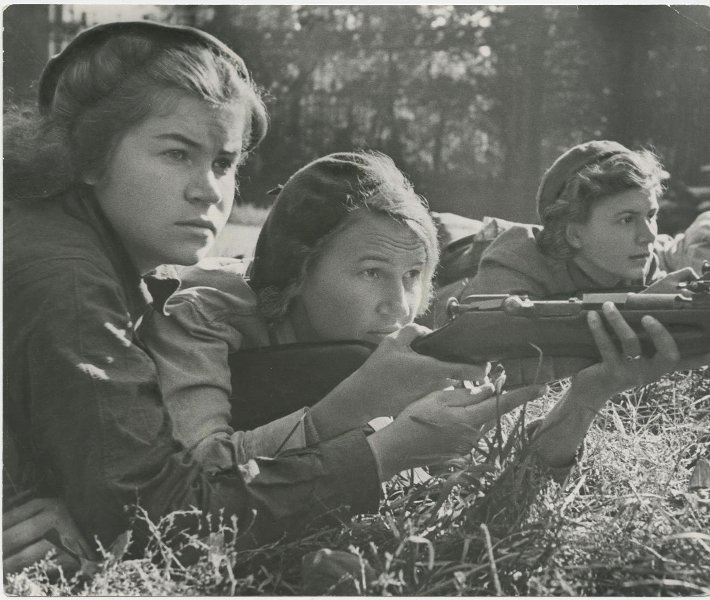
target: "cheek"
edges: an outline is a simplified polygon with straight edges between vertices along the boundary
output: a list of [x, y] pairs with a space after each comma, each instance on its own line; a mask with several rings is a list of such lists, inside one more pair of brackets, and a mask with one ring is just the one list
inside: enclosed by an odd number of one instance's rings
[[372, 289], [364, 282], [344, 277], [331, 280], [328, 294], [333, 305], [338, 306], [343, 316], [343, 320], [349, 319], [354, 320], [361, 316], [368, 308], [373, 301]]
[[329, 326], [333, 329], [341, 331], [353, 329], [357, 330], [360, 325], [370, 321], [376, 302], [376, 293], [367, 282], [341, 275], [329, 281], [320, 297], [313, 299], [314, 309], [328, 315]]
[[221, 193], [224, 204], [229, 206], [230, 208], [234, 200], [236, 192], [236, 181], [231, 178], [225, 178], [223, 182], [220, 183]]
[[603, 227], [598, 228], [591, 233], [590, 240], [590, 244], [597, 254], [612, 254], [631, 237], [631, 228], [621, 228], [614, 225], [608, 225]]
[[413, 322], [422, 304], [426, 304], [428, 300], [425, 289], [423, 285], [419, 285], [408, 297], [408, 303], [410, 310], [410, 323]]

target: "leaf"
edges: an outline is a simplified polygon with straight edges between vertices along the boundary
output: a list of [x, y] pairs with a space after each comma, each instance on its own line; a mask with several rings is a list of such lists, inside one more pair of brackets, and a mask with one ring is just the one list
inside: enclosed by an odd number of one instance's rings
[[362, 594], [377, 577], [376, 572], [366, 559], [349, 552], [324, 548], [304, 555], [302, 562], [302, 568], [303, 592], [307, 595], [351, 595], [355, 593]]
[[120, 561], [125, 555], [131, 542], [131, 532], [127, 530], [118, 535], [107, 551], [113, 556]]
[[435, 559], [435, 551], [433, 543], [428, 539], [422, 536], [412, 535], [407, 538], [407, 540], [416, 544], [423, 544], [427, 546], [428, 552], [428, 569], [433, 571]]
[[689, 489], [692, 490], [706, 488], [710, 488], [710, 461], [704, 458], [699, 458], [691, 475], [689, 483]]

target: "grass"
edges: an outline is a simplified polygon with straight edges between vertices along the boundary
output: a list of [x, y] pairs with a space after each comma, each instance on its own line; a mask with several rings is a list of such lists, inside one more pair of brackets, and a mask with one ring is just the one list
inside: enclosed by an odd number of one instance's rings
[[[237, 553], [229, 541], [233, 526], [226, 524], [208, 539], [180, 538], [193, 554], [191, 564], [183, 564], [184, 551], [162, 542], [172, 520], [154, 524], [155, 537], [145, 559], [122, 560], [122, 544], [105, 553], [105, 560], [73, 578], [51, 575], [51, 558], [7, 579], [6, 593], [24, 595], [223, 595], [230, 594], [299, 595], [305, 590], [300, 559], [309, 552], [325, 547], [362, 557], [374, 569], [368, 578], [363, 571], [330, 590], [338, 593], [380, 595], [510, 595], [661, 596], [710, 595], [710, 484], [692, 489], [688, 484], [697, 465], [710, 457], [710, 371], [705, 369], [673, 375], [657, 383], [614, 398], [599, 416], [587, 436], [585, 452], [562, 486], [548, 479], [528, 505], [515, 504], [521, 497], [511, 494], [490, 503], [501, 473], [515, 461], [506, 442], [520, 433], [520, 415], [509, 417], [501, 424], [502, 435], [483, 440], [470, 460], [460, 460], [440, 469], [428, 482], [412, 484], [404, 477], [390, 482], [379, 514], [356, 517], [351, 522], [311, 532], [302, 539]], [[527, 409], [526, 420], [533, 419], [560, 396], [561, 387]]]

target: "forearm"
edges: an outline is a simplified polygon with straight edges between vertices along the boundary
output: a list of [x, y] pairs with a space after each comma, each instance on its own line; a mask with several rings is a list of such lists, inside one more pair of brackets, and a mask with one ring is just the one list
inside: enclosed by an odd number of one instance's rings
[[610, 395], [593, 386], [587, 385], [573, 378], [570, 386], [563, 397], [549, 412], [543, 420], [531, 442], [531, 448], [544, 463], [551, 467], [559, 467], [568, 465], [573, 459], [598, 411], [602, 408]]
[[[236, 413], [237, 422], [234, 427], [228, 397], [221, 389], [207, 386], [194, 386], [177, 390], [163, 399], [172, 417], [174, 437], [184, 445], [198, 461], [211, 467], [229, 468], [259, 457], [272, 457], [283, 450], [306, 447], [307, 443], [304, 408], [281, 417], [246, 430], [238, 430], [239, 419], [245, 412], [258, 413], [259, 407], [252, 402], [242, 401], [237, 403]], [[313, 443], [312, 437], [307, 440]]]
[[311, 408], [309, 413], [320, 440], [327, 440], [364, 425], [374, 418], [380, 416], [393, 416], [386, 414], [377, 414], [371, 409], [369, 399], [364, 397], [367, 387], [365, 382], [359, 382], [360, 374], [357, 371], [343, 381], [326, 396]]
[[154, 520], [175, 510], [189, 510], [193, 505], [206, 514], [223, 514], [227, 522], [231, 515], [237, 517], [240, 531], [249, 532], [239, 539], [241, 547], [252, 547], [273, 541], [285, 534], [294, 535], [315, 519], [328, 514], [341, 518], [357, 513], [375, 511], [378, 505], [380, 490], [374, 460], [362, 431], [357, 430], [321, 444], [314, 448], [289, 451], [275, 459], [258, 459], [245, 466], [219, 470], [212, 474], [206, 473], [202, 466], [176, 457], [168, 462], [158, 478], [144, 490], [142, 504]]

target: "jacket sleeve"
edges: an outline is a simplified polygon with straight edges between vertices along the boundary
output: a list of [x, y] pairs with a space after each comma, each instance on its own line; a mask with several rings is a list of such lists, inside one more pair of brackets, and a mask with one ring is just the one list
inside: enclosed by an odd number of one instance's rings
[[[191, 450], [196, 457], [207, 464], [224, 467], [233, 466], [257, 457], [272, 457], [280, 450], [305, 447], [307, 412], [302, 409], [250, 431], [234, 431], [231, 425], [233, 415], [229, 398], [234, 393], [228, 361], [228, 355], [239, 350], [245, 338], [252, 345], [269, 344], [265, 328], [255, 313], [255, 304], [246, 296], [251, 293], [243, 281], [226, 272], [220, 287], [200, 286], [180, 290], [169, 299], [162, 314], [155, 309], [146, 314], [138, 333], [141, 341], [155, 363], [163, 399], [173, 421], [175, 437]], [[211, 271], [211, 279], [214, 284], [215, 272]]]
[[477, 274], [469, 281], [460, 294], [459, 299], [472, 294], [506, 294], [524, 292], [531, 296], [543, 297], [547, 290], [533, 277], [521, 270], [516, 269], [493, 258], [484, 256], [480, 262]]
[[710, 210], [700, 214], [684, 233], [677, 234], [674, 238], [667, 235], [661, 235], [656, 242], [656, 251], [663, 269], [668, 272], [676, 271], [686, 267], [693, 267], [697, 273], [700, 273], [704, 261], [710, 260]]
[[208, 513], [224, 512], [250, 524], [250, 541], [257, 544], [294, 529], [325, 512], [343, 506], [354, 512], [374, 510], [380, 493], [375, 464], [363, 432], [353, 431], [308, 450], [292, 451], [275, 460], [255, 461], [247, 479], [242, 468], [205, 469], [173, 438], [171, 422], [159, 391], [155, 364], [137, 344], [123, 291], [113, 278], [84, 259], [73, 261], [48, 262], [16, 273], [6, 281], [5, 329], [6, 375], [6, 414], [12, 415], [9, 425], [30, 441], [32, 460], [42, 467], [44, 493], [62, 495], [85, 537], [108, 543], [129, 524], [124, 506], [138, 502], [154, 520], [174, 511], [196, 507]]

